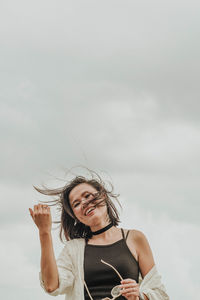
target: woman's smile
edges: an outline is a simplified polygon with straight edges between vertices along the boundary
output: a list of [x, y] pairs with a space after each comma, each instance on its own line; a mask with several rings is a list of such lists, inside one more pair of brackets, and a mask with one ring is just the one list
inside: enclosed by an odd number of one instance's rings
[[85, 216], [89, 216], [93, 215], [96, 209], [96, 207], [92, 206], [94, 207], [90, 207], [85, 210], [84, 214]]

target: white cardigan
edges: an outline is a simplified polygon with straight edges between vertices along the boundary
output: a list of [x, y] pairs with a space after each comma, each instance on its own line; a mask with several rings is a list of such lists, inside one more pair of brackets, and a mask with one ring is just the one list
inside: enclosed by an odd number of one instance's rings
[[[49, 295], [56, 296], [61, 294], [65, 294], [65, 300], [84, 300], [84, 259], [85, 239], [81, 238], [79, 239], [74, 239], [67, 242], [60, 254], [57, 260], [57, 264], [59, 276], [59, 287], [52, 292], [47, 292], [45, 289], [41, 274], [39, 271], [39, 277], [41, 286]], [[164, 286], [161, 281], [161, 277], [157, 270], [156, 265], [154, 265], [151, 270], [147, 273], [143, 279], [140, 272], [139, 276], [140, 298], [144, 300], [143, 293], [146, 294], [149, 300], [169, 300], [169, 296], [167, 295], [166, 290]]]

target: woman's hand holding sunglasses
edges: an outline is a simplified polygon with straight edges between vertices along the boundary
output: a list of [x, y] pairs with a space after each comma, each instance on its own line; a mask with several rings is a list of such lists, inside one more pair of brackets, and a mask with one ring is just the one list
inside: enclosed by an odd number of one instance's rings
[[123, 291], [122, 290], [121, 295], [125, 297], [128, 300], [139, 300], [139, 285], [135, 280], [131, 279], [125, 279], [121, 281], [121, 285], [120, 286]]
[[[139, 300], [139, 285], [135, 280], [131, 279], [123, 279], [122, 277], [115, 267], [101, 259], [101, 262], [107, 265], [113, 269], [117, 274], [119, 276], [121, 285], [114, 286], [111, 291], [111, 294], [112, 298], [107, 297], [102, 299], [103, 300], [112, 300], [116, 299], [122, 295], [123, 296], [128, 300]], [[89, 296], [91, 300], [93, 300], [93, 299], [88, 289], [86, 282], [84, 280], [84, 284]]]

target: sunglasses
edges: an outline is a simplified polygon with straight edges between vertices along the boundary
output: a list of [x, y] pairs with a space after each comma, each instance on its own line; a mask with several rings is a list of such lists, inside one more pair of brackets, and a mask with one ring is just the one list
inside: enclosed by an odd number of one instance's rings
[[[121, 295], [122, 290], [119, 285], [112, 287], [111, 294], [112, 298], [107, 297], [105, 298], [100, 299], [102, 300], [113, 300], [117, 298]], [[110, 264], [101, 259], [101, 262], [107, 265], [113, 269], [117, 274], [119, 276], [120, 280], [124, 280], [123, 279], [119, 272]], [[89, 291], [85, 281], [84, 280], [84, 284], [87, 292], [91, 300], [94, 300], [91, 295]]]

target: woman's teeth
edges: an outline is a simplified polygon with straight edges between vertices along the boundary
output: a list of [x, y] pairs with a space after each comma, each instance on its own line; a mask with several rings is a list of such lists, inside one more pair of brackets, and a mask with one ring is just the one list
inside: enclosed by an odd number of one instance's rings
[[95, 208], [94, 207], [89, 209], [88, 209], [85, 214], [87, 216], [90, 212], [94, 210]]

